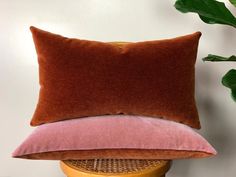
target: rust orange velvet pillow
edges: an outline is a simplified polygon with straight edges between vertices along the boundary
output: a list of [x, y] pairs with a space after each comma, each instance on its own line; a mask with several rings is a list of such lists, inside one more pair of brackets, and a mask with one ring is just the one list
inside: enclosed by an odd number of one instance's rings
[[31, 125], [35, 126], [46, 123], [69, 119], [92, 116], [112, 114], [139, 115], [153, 117], [158, 117], [186, 124], [195, 128], [200, 128], [199, 119], [194, 97], [194, 84], [195, 64], [197, 53], [198, 43], [201, 33], [199, 32], [184, 36], [171, 39], [129, 43], [118, 45], [111, 43], [68, 38], [32, 27], [30, 27], [38, 56], [40, 83], [40, 90], [39, 99], [36, 110], [31, 121]]

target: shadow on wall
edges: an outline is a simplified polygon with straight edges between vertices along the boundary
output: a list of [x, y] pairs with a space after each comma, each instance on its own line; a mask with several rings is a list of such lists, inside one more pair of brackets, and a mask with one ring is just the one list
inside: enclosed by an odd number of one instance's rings
[[[230, 97], [229, 93], [229, 89], [225, 88], [220, 82], [223, 75], [231, 68], [236, 68], [236, 62], [224, 63], [203, 63], [200, 58], [206, 56], [205, 54], [204, 56], [198, 57], [199, 63], [197, 63], [196, 73], [196, 95], [202, 128], [200, 132], [215, 148], [219, 152], [216, 157], [207, 159], [179, 160], [174, 161], [173, 166], [168, 175], [168, 177], [199, 177], [203, 176], [205, 177], [214, 175], [217, 176], [235, 176], [235, 155], [236, 143], [235, 138], [236, 134], [234, 126], [236, 124], [235, 107], [236, 105]], [[225, 26], [211, 25], [213, 26], [209, 26], [209, 30], [218, 29], [220, 35], [218, 39], [219, 43], [214, 43], [217, 41], [207, 41], [208, 45], [213, 42], [215, 47], [216, 51], [208, 51], [206, 48], [206, 52], [222, 55], [229, 56], [233, 54], [236, 55], [236, 50], [232, 50], [232, 46], [236, 46], [236, 29]], [[195, 15], [196, 20], [200, 21], [198, 17]], [[203, 24], [202, 26], [204, 29], [207, 24]]]
[[223, 94], [218, 92], [220, 90], [212, 90], [215, 86], [219, 87], [221, 86], [219, 82], [215, 83], [212, 77], [221, 78], [221, 74], [213, 71], [209, 71], [209, 67], [205, 65], [204, 63], [197, 67], [196, 90], [196, 97], [202, 126], [202, 130], [200, 132], [215, 148], [218, 152], [217, 156], [213, 158], [203, 159], [199, 159], [178, 160], [174, 161], [173, 166], [169, 173], [169, 177], [194, 177], [207, 176], [208, 171], [213, 175], [215, 170], [217, 172], [216, 168], [224, 168], [226, 164], [233, 160], [232, 154], [228, 152], [234, 151], [235, 145], [230, 136], [234, 130], [231, 130], [230, 122], [225, 118], [228, 116], [233, 116], [229, 114], [226, 114], [225, 105], [222, 105], [216, 97], [216, 99], [211, 95], [217, 94]]

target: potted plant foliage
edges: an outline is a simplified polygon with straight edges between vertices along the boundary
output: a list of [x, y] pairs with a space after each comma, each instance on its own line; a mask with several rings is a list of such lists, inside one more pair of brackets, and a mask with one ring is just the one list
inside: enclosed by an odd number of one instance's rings
[[[202, 21], [209, 24], [217, 24], [228, 25], [233, 27], [236, 28], [236, 18], [231, 12], [225, 5], [223, 2], [221, 2], [214, 0], [177, 0], [175, 4], [175, 8], [181, 12], [186, 13], [190, 12], [197, 13]], [[226, 73], [223, 77], [222, 80], [222, 84], [227, 87], [231, 89], [231, 94], [234, 101], [236, 102], [236, 69], [232, 69]], [[210, 54], [202, 59], [204, 60], [202, 61], [221, 62], [236, 62], [236, 56], [234, 55], [227, 57], [216, 55]], [[236, 0], [229, 0], [233, 6], [234, 5], [236, 8]]]

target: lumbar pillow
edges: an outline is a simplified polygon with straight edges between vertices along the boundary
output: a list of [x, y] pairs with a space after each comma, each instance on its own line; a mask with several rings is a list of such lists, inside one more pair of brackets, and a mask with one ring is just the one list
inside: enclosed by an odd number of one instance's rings
[[196, 128], [200, 128], [199, 119], [194, 97], [194, 69], [199, 39], [202, 33], [198, 32], [184, 36], [171, 39], [141, 42], [127, 43], [120, 43], [118, 44], [68, 38], [31, 27], [32, 32], [35, 45], [38, 56], [40, 83], [40, 90], [39, 99], [36, 110], [31, 121], [31, 125], [36, 126], [41, 124], [63, 120], [90, 116], [123, 114], [128, 115], [137, 115], [153, 117], [157, 117], [183, 123]]
[[161, 119], [138, 116], [114, 115], [108, 115], [106, 116], [101, 116], [61, 121], [42, 125], [36, 128], [33, 132], [16, 150], [13, 154], [13, 157], [31, 159], [65, 160], [70, 159], [86, 159], [107, 158], [130, 159], [168, 159], [191, 158], [208, 157], [216, 154], [216, 152], [207, 141], [189, 127], [185, 125], [171, 121]]

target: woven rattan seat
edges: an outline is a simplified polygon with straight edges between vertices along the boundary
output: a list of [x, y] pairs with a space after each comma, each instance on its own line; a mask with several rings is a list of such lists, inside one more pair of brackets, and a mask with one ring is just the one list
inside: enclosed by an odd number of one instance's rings
[[169, 170], [170, 166], [170, 161], [158, 160], [147, 160], [127, 159], [94, 159], [90, 160], [71, 160], [61, 161], [61, 167], [63, 171], [67, 176], [68, 177], [98, 177], [106, 176], [127, 177], [125, 176], [132, 177], [164, 177], [166, 172]]

